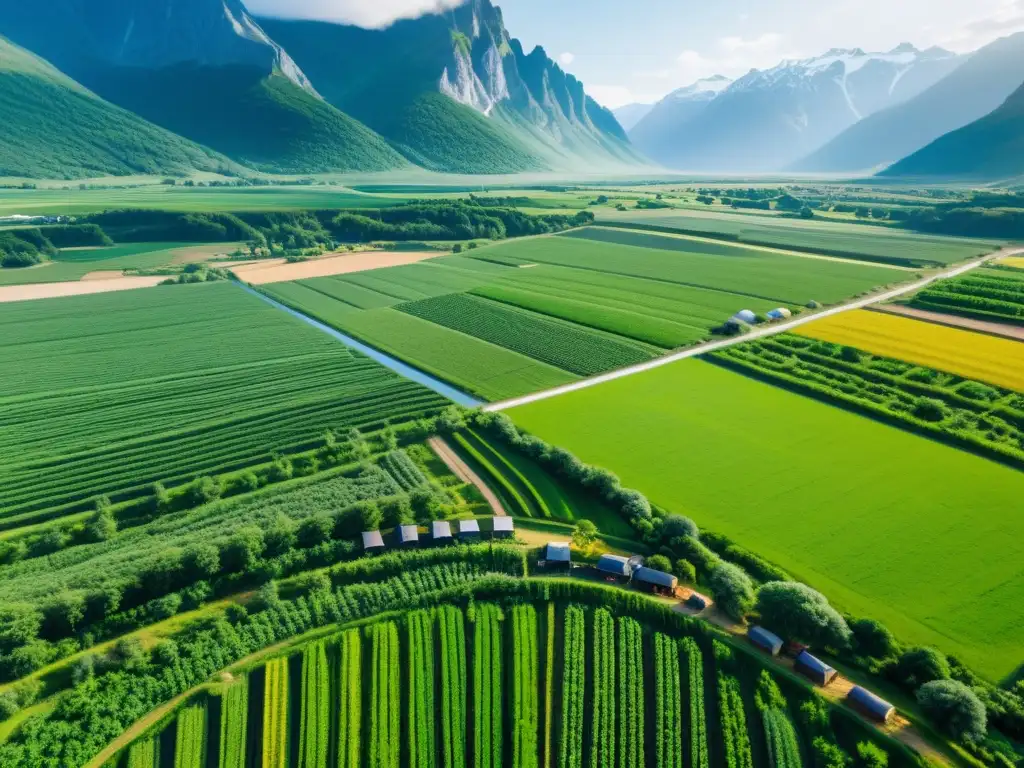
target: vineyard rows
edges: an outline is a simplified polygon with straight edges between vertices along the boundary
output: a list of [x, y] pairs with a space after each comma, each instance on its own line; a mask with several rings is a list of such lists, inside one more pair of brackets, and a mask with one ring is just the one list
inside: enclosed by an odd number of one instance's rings
[[[695, 639], [650, 631], [633, 618], [612, 615], [608, 609], [523, 603], [504, 605], [484, 601], [416, 610], [310, 643], [289, 657], [279, 657], [226, 680], [217, 707], [205, 696], [186, 705], [163, 734], [147, 734], [123, 753], [119, 768], [154, 768], [169, 734], [174, 736], [174, 768], [203, 766], [207, 749], [217, 750], [206, 729], [219, 735], [219, 768], [429, 768], [502, 768], [685, 768], [803, 768], [802, 753], [821, 732], [820, 721], [810, 727], [793, 719], [802, 699], [787, 699], [776, 680], [752, 657], [742, 662], [722, 645], [708, 654]], [[710, 663], [717, 686], [706, 690], [703, 671]]]

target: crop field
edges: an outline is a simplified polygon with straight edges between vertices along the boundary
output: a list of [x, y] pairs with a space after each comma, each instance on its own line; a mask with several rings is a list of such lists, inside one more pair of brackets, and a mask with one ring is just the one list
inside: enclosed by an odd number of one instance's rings
[[639, 363], [671, 350], [705, 340], [729, 318], [744, 308], [762, 314], [780, 306], [800, 307], [812, 300], [830, 304], [911, 277], [907, 272], [886, 267], [793, 256], [727, 244], [703, 243], [651, 234], [590, 228], [560, 236], [511, 241], [469, 251], [469, 255], [438, 258], [426, 263], [262, 287], [269, 296], [486, 400], [499, 400]]
[[18, 269], [0, 269], [0, 285], [22, 285], [79, 280], [89, 273], [101, 271], [121, 271], [131, 269], [151, 269], [169, 265], [183, 244], [167, 243], [141, 243], [94, 249], [61, 251], [53, 260], [34, 267]]
[[744, 243], [883, 262], [906, 266], [934, 266], [947, 265], [993, 252], [1003, 245], [1001, 241], [968, 239], [920, 234], [866, 225], [817, 222], [770, 216], [754, 216], [715, 212], [667, 210], [622, 212], [602, 209], [597, 212], [598, 223], [622, 226], [637, 226], [695, 235], [720, 237]]
[[37, 510], [82, 508], [102, 493], [116, 501], [137, 497], [157, 480], [171, 486], [202, 476], [269, 460], [274, 452], [314, 445], [328, 429], [373, 428], [434, 412], [446, 404], [441, 397], [348, 350], [324, 334], [226, 283], [8, 304], [0, 307], [0, 366], [4, 371], [4, 390], [0, 397], [0, 523]]
[[843, 610], [880, 619], [905, 642], [933, 645], [956, 654], [989, 679], [998, 680], [1021, 664], [1020, 642], [1024, 617], [1015, 607], [1024, 599], [1024, 516], [1010, 513], [1024, 496], [1024, 475], [1008, 467], [695, 359], [511, 410], [509, 414], [525, 429], [576, 454], [583, 461], [607, 468], [664, 508], [691, 516], [702, 528], [722, 533], [828, 595]]
[[935, 283], [914, 296], [909, 306], [921, 309], [954, 314], [976, 319], [1024, 325], [1024, 274], [1010, 270], [980, 269], [956, 278]]
[[866, 414], [998, 460], [1008, 460], [1024, 469], [1024, 395], [911, 363], [870, 354], [859, 349], [791, 334], [782, 334], [733, 346], [710, 354], [709, 358], [727, 367], [804, 394], [852, 407]]
[[[169, 724], [144, 735], [113, 764], [133, 768], [154, 768], [153, 748], [167, 732], [190, 730], [191, 740], [174, 744], [174, 764], [181, 764], [181, 749], [209, 743], [213, 734], [249, 732], [249, 738], [232, 740], [228, 765], [373, 767], [518, 768], [609, 766], [628, 768], [752, 768], [753, 764], [797, 768], [817, 736], [853, 754], [858, 739], [881, 743], [894, 768], [907, 768], [908, 758], [865, 728], [843, 722], [819, 699], [820, 719], [812, 724], [795, 714], [813, 698], [805, 685], [769, 674], [756, 656], [703, 637], [679, 636], [679, 629], [656, 631], [630, 616], [553, 600], [507, 604], [479, 601], [467, 609], [449, 605], [411, 611], [315, 642], [276, 659], [241, 670], [235, 680], [186, 704]], [[246, 710], [238, 706], [236, 688], [264, 691]]]
[[1024, 392], [1024, 345], [1016, 341], [867, 310], [859, 310], [832, 316], [800, 327], [794, 333], [810, 338], [855, 347], [873, 354], [902, 360], [1019, 392]]

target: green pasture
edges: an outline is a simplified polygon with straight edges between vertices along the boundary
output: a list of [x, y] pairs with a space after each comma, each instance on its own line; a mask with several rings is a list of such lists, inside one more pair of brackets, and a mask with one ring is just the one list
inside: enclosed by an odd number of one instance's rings
[[601, 208], [595, 211], [599, 223], [608, 223], [622, 226], [637, 225], [699, 235], [722, 236], [736, 240], [741, 243], [756, 244], [912, 266], [938, 266], [951, 264], [991, 252], [999, 247], [1001, 242], [919, 234], [885, 227], [798, 219], [776, 216], [757, 216], [710, 211], [691, 211], [669, 210], [619, 212], [613, 209]]
[[693, 517], [700, 526], [725, 534], [825, 593], [843, 610], [881, 620], [905, 642], [939, 646], [995, 681], [1013, 672], [1024, 660], [1020, 639], [1024, 632], [1024, 515], [1018, 514], [1024, 493], [1024, 477], [1016, 470], [694, 359], [515, 409], [509, 414], [525, 429], [619, 475], [625, 485], [643, 490], [656, 504]]
[[167, 266], [173, 258], [175, 250], [187, 245], [179, 243], [136, 243], [103, 248], [62, 251], [51, 260], [30, 268], [12, 269], [0, 269], [0, 285], [24, 285], [79, 280], [87, 274], [97, 271], [121, 271], [131, 269], [151, 269]]
[[267, 461], [276, 453], [314, 448], [327, 429], [378, 428], [388, 419], [395, 423], [435, 411], [446, 403], [441, 397], [356, 354], [323, 333], [225, 282], [0, 305], [0, 367], [4, 372], [4, 388], [0, 396], [0, 524], [48, 510], [80, 511], [101, 493], [118, 502], [147, 494], [152, 483], [179, 484], [205, 474], [216, 474]]

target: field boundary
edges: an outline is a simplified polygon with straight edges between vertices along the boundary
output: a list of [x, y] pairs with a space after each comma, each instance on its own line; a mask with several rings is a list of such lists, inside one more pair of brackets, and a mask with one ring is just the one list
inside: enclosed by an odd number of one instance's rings
[[1007, 250], [1003, 249], [962, 265], [933, 274], [922, 279], [887, 291], [851, 301], [828, 309], [803, 315], [788, 321], [754, 329], [748, 333], [727, 339], [701, 344], [640, 364], [568, 384], [548, 390], [484, 406], [484, 412], [498, 412], [549, 399], [661, 367], [669, 364], [726, 348], [753, 340], [779, 334], [824, 318], [867, 307], [873, 304], [882, 303], [919, 291], [935, 282], [959, 276], [984, 265], [994, 259], [1020, 254], [1024, 254], [1024, 247]]
[[507, 512], [496, 494], [458, 455], [441, 437], [434, 437], [427, 441], [433, 451], [458, 478], [476, 487], [481, 493], [496, 516], [507, 516]]

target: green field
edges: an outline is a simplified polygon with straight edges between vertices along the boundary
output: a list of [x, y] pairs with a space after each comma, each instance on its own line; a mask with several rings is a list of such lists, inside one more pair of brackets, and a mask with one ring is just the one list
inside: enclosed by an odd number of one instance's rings
[[932, 644], [956, 655], [990, 679], [1001, 679], [1024, 661], [1019, 640], [1024, 629], [1024, 615], [1017, 609], [1024, 597], [1024, 516], [1015, 513], [1024, 497], [1024, 476], [1012, 469], [699, 361], [688, 361], [509, 411], [522, 427], [577, 454], [584, 461], [606, 467], [668, 509], [692, 516], [700, 526], [719, 532], [771, 560], [824, 593], [847, 612], [881, 619], [905, 642]]
[[131, 269], [152, 269], [168, 265], [175, 255], [174, 251], [188, 245], [184, 243], [136, 243], [100, 248], [62, 251], [50, 261], [35, 267], [18, 269], [0, 269], [0, 285], [22, 285], [80, 280], [85, 275], [95, 271], [119, 271]]
[[5, 372], [0, 404], [4, 427], [0, 432], [0, 509], [4, 518], [53, 507], [80, 508], [100, 493], [120, 500], [140, 495], [153, 482], [175, 483], [269, 459], [272, 452], [308, 446], [320, 439], [327, 428], [373, 427], [430, 412], [444, 405], [442, 398], [349, 351], [338, 342], [233, 286], [224, 283], [0, 305], [0, 368]]
[[651, 234], [588, 228], [561, 235], [508, 241], [413, 265], [261, 287], [268, 295], [480, 397], [499, 400], [639, 363], [672, 349], [709, 339], [713, 330], [743, 308], [762, 314], [783, 305], [797, 309], [812, 300], [830, 304], [911, 277], [910, 273], [886, 267], [781, 254], [724, 244], [699, 242]]
[[817, 221], [808, 221], [776, 216], [756, 216], [708, 211], [691, 211], [669, 210], [621, 212], [602, 208], [597, 211], [598, 222], [625, 226], [636, 225], [699, 235], [720, 236], [744, 243], [765, 245], [912, 266], [936, 266], [950, 264], [989, 253], [999, 248], [1001, 241], [934, 236], [875, 226]]

